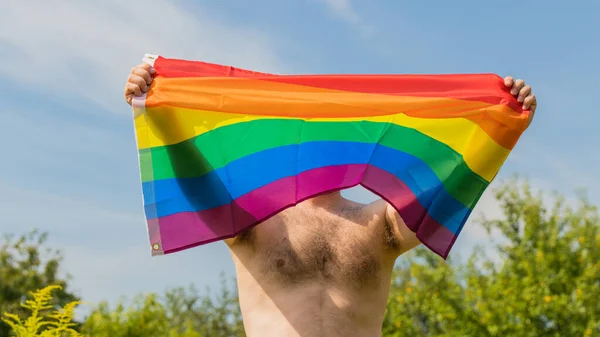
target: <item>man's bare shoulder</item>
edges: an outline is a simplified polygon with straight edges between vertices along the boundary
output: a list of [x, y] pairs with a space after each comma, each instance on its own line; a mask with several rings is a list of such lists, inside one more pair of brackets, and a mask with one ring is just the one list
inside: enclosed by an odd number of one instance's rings
[[385, 200], [381, 199], [366, 205], [366, 209], [370, 213], [374, 214], [377, 218], [381, 218], [385, 229], [387, 245], [392, 248], [397, 255], [400, 255], [418, 246], [420, 242], [413, 231], [409, 229], [399, 213], [394, 207]]

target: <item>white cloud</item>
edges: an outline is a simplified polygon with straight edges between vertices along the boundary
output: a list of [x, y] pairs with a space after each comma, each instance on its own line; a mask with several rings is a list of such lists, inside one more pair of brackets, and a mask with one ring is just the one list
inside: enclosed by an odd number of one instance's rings
[[356, 13], [351, 4], [350, 0], [321, 0], [335, 15], [342, 19], [352, 23], [357, 24], [361, 22], [360, 16]]
[[[9, 182], [0, 180], [0, 189], [3, 193], [0, 197], [0, 213], [3, 219], [1, 226], [2, 231], [13, 232], [20, 232], [29, 228], [40, 228], [44, 230], [49, 229], [67, 234], [73, 230], [79, 235], [85, 232], [87, 237], [81, 239], [87, 240], [99, 238], [87, 233], [117, 230], [122, 230], [128, 228], [143, 228], [143, 220], [137, 212], [121, 212], [109, 209], [97, 204], [92, 200], [83, 200], [73, 197], [61, 195], [42, 189], [28, 189]], [[123, 227], [124, 223], [128, 226]]]
[[4, 1], [0, 13], [0, 74], [9, 77], [34, 91], [55, 94], [66, 100], [82, 97], [111, 110], [129, 111], [122, 97], [123, 85], [132, 66], [140, 62], [145, 53], [153, 53], [175, 58], [198, 59], [250, 68], [262, 71], [280, 71], [284, 68], [272, 51], [273, 47], [265, 34], [250, 28], [216, 21], [201, 10], [191, 10], [178, 6], [176, 1], [160, 0], [147, 1], [135, 0], [75, 1], [63, 0], [51, 1], [32, 0], [28, 1]]
[[374, 27], [371, 26], [365, 23], [364, 19], [358, 14], [351, 2], [351, 0], [318, 0], [323, 3], [324, 3], [333, 14], [340, 19], [345, 21], [353, 25], [360, 33], [364, 37], [371, 36], [374, 32]]

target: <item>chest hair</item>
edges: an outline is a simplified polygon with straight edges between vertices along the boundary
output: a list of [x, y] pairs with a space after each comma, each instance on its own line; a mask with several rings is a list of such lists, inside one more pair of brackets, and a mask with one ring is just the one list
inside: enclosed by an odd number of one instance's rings
[[361, 288], [379, 281], [381, 263], [378, 257], [378, 248], [385, 243], [385, 235], [369, 224], [368, 218], [363, 215], [363, 207], [351, 205], [341, 208], [335, 212], [322, 210], [314, 211], [292, 208], [285, 211], [239, 236], [239, 244], [251, 246], [254, 253], [254, 259], [258, 259], [261, 274], [283, 285], [291, 285], [317, 281], [349, 285], [356, 288]]

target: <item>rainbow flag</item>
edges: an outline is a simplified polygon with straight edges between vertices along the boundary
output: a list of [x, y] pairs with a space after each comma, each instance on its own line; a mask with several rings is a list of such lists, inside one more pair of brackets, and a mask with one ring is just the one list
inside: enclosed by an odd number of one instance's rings
[[529, 112], [525, 111], [505, 87], [501, 78], [492, 74], [459, 75], [270, 75], [227, 66], [146, 55], [145, 62], [152, 64], [157, 73], [148, 94], [133, 100], [135, 131], [138, 149], [145, 213], [153, 255], [166, 254], [231, 237], [306, 199], [330, 191], [361, 185], [383, 198], [396, 208], [408, 226], [427, 247], [440, 256], [446, 257], [483, 192], [495, 176], [526, 127]]

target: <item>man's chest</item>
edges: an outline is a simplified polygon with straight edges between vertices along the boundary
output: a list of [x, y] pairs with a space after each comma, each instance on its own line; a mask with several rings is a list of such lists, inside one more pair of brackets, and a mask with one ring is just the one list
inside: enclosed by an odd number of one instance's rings
[[252, 261], [248, 264], [263, 277], [281, 283], [290, 285], [314, 281], [338, 284], [342, 283], [357, 287], [362, 287], [378, 280], [382, 266], [382, 256], [384, 248], [384, 238], [381, 226], [360, 214], [358, 209], [346, 209], [338, 213], [305, 210], [292, 208], [285, 211], [256, 227], [251, 231], [242, 235], [242, 240], [246, 240], [244, 244], [252, 249]]

